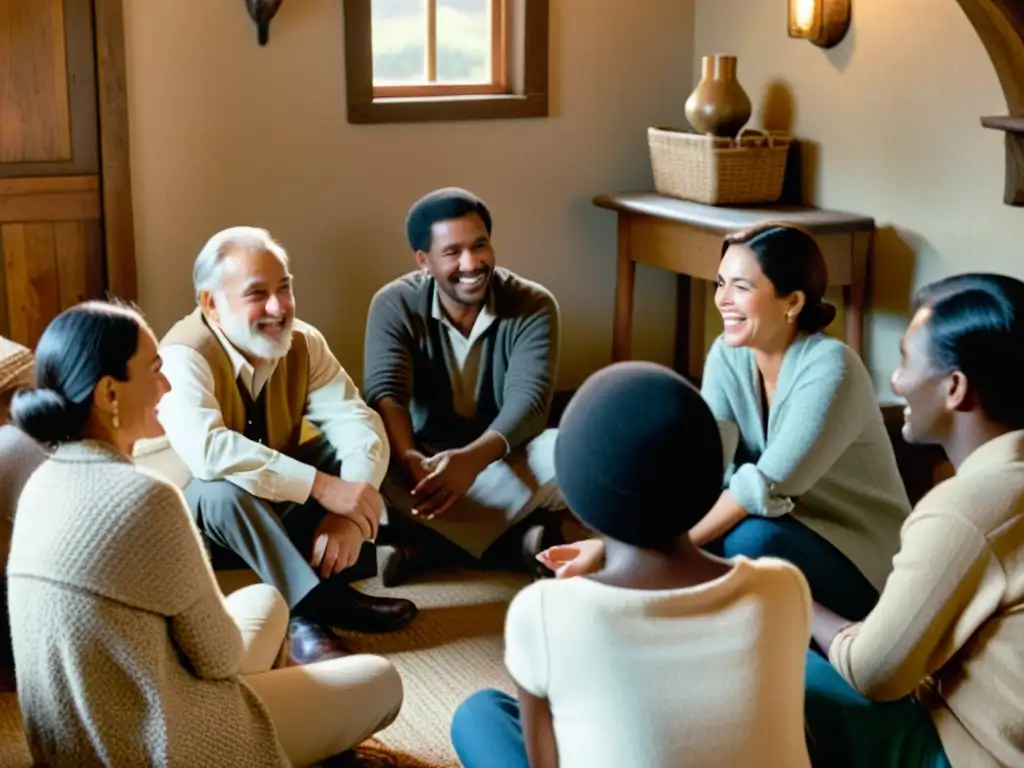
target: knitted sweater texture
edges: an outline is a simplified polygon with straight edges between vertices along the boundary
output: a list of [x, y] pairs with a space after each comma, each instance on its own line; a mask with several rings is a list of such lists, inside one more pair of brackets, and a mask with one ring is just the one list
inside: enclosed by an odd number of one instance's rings
[[288, 766], [265, 705], [239, 677], [243, 647], [240, 631], [226, 611], [222, 595], [203, 552], [201, 540], [178, 489], [136, 467], [112, 447], [99, 442], [85, 441], [60, 446], [26, 483], [16, 514], [8, 572], [10, 610], [20, 709], [34, 759], [52, 766]]

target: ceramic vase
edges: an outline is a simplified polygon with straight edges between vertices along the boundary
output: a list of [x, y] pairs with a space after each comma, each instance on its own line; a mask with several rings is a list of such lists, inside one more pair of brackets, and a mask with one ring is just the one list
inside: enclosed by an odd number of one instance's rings
[[732, 55], [717, 54], [702, 57], [702, 78], [687, 100], [685, 106], [686, 117], [698, 133], [716, 136], [735, 137], [750, 118], [752, 111], [751, 101], [737, 79], [737, 57]]

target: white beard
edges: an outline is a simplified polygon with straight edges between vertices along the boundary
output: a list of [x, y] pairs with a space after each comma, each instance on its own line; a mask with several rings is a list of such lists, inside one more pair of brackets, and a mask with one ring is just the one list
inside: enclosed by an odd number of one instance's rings
[[219, 317], [219, 328], [226, 338], [240, 350], [260, 359], [277, 359], [285, 357], [290, 349], [292, 340], [293, 316], [287, 320], [280, 341], [272, 341], [258, 331], [259, 324], [250, 325], [233, 313], [220, 296], [215, 296], [214, 301]]

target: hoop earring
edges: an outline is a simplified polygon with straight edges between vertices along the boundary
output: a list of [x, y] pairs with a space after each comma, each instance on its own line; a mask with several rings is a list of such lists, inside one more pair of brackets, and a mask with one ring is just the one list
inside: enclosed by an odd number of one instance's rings
[[118, 408], [118, 404], [116, 400], [113, 401], [113, 406], [112, 425], [115, 430], [120, 429], [121, 425], [119, 417]]

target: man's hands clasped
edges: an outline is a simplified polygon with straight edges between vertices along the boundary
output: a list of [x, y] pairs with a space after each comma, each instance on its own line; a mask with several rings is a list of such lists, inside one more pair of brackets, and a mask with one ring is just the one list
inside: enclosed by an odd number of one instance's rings
[[483, 468], [471, 452], [463, 449], [451, 449], [426, 457], [416, 451], [410, 451], [406, 458], [408, 470], [415, 484], [412, 491], [415, 503], [412, 513], [429, 520], [445, 512], [468, 491]]

